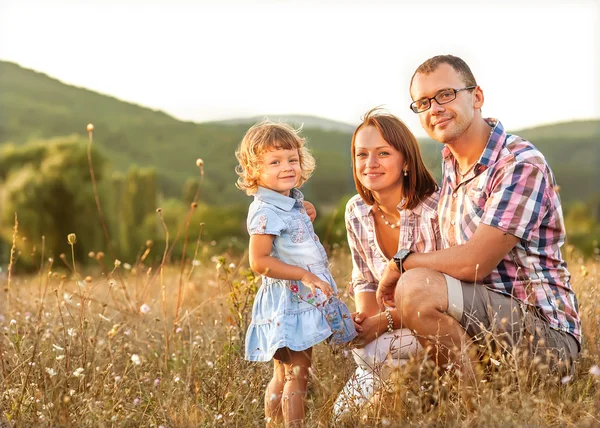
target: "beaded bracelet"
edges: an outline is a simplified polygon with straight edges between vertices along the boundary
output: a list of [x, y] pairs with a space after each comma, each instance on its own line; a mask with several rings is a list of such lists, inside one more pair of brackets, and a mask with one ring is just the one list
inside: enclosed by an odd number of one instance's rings
[[389, 310], [387, 308], [384, 312], [387, 319], [387, 330], [389, 333], [393, 333], [394, 330], [393, 325], [393, 318]]

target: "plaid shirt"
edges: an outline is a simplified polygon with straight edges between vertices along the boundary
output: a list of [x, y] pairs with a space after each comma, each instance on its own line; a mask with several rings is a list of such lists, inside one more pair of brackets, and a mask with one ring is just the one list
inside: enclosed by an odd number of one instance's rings
[[576, 296], [569, 284], [570, 276], [560, 251], [565, 239], [565, 230], [562, 210], [553, 174], [544, 157], [531, 143], [517, 136], [507, 134], [500, 122], [494, 119], [485, 119], [492, 128], [487, 145], [474, 169], [461, 182], [457, 183], [454, 157], [447, 147], [443, 147], [443, 178], [439, 208], [439, 218], [444, 248], [466, 243], [473, 235], [480, 223], [489, 225], [515, 236], [520, 240], [483, 282], [486, 286], [541, 308], [552, 328], [572, 334], [577, 340], [581, 341], [581, 328]]
[[[376, 292], [379, 281], [389, 260], [385, 257], [378, 244], [374, 227], [373, 206], [367, 205], [359, 195], [354, 195], [347, 204], [345, 214], [347, 237], [352, 256], [353, 263], [352, 278], [350, 284], [355, 294], [363, 292]], [[437, 213], [439, 193], [437, 192], [425, 198], [414, 210], [406, 210], [398, 209], [400, 216], [399, 236], [398, 249], [410, 249], [416, 252], [430, 252], [441, 248], [441, 239]]]

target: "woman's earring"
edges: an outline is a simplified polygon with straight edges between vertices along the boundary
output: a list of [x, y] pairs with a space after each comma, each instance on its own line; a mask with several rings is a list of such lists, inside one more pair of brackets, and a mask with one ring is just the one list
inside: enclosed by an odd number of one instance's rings
[[404, 167], [403, 174], [405, 177], [408, 176], [408, 170], [409, 169], [405, 168]]

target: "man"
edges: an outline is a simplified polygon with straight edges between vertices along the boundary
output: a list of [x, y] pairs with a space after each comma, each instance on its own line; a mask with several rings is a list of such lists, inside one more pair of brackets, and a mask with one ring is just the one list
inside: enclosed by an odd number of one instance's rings
[[563, 215], [553, 175], [542, 154], [529, 142], [517, 136], [507, 134], [499, 120], [483, 118], [481, 110], [484, 102], [484, 95], [467, 64], [461, 58], [445, 55], [431, 58], [417, 68], [410, 83], [411, 109], [419, 116], [421, 124], [430, 137], [443, 144], [443, 175], [438, 212], [444, 250], [428, 253], [414, 253], [401, 249], [388, 266], [376, 292], [380, 306], [394, 302], [402, 319], [394, 321], [394, 329], [402, 324], [414, 331], [424, 348], [428, 347], [441, 366], [451, 362], [470, 366], [466, 351], [469, 342], [509, 352], [518, 347], [552, 367], [572, 370], [572, 363], [580, 351], [581, 327], [576, 296], [569, 284], [570, 276], [560, 250], [565, 238]]

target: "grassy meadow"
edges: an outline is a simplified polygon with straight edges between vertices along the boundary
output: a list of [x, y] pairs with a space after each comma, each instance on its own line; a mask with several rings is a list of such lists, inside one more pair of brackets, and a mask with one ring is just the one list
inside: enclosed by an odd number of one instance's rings
[[[38, 255], [44, 262], [37, 274], [8, 276], [6, 270], [0, 273], [3, 294], [0, 312], [0, 426], [52, 426], [105, 427], [264, 426], [263, 393], [272, 371], [272, 365], [243, 361], [243, 339], [259, 278], [249, 272], [246, 258], [210, 255], [210, 244], [188, 242], [196, 254], [193, 259], [149, 267], [143, 263], [148, 253], [165, 251], [149, 246], [134, 265], [123, 263], [100, 252], [91, 252], [85, 268], [74, 263], [68, 254], [53, 260]], [[309, 384], [307, 426], [600, 426], [600, 343], [599, 262], [578, 259], [569, 253], [573, 285], [579, 296], [586, 340], [575, 377], [565, 378], [539, 377], [525, 365], [499, 357], [473, 393], [472, 405], [464, 405], [461, 381], [449, 373], [435, 377], [426, 361], [414, 361], [395, 373], [387, 391], [377, 403], [357, 411], [342, 422], [331, 422], [332, 403], [355, 367], [347, 350], [333, 350], [323, 344], [315, 348], [313, 369]], [[341, 290], [345, 288], [351, 268], [349, 255], [343, 247], [330, 250], [332, 271]], [[346, 295], [345, 299], [352, 310], [354, 302]], [[72, 247], [77, 246], [76, 238], [69, 236]], [[16, 253], [12, 264], [19, 265]]]

